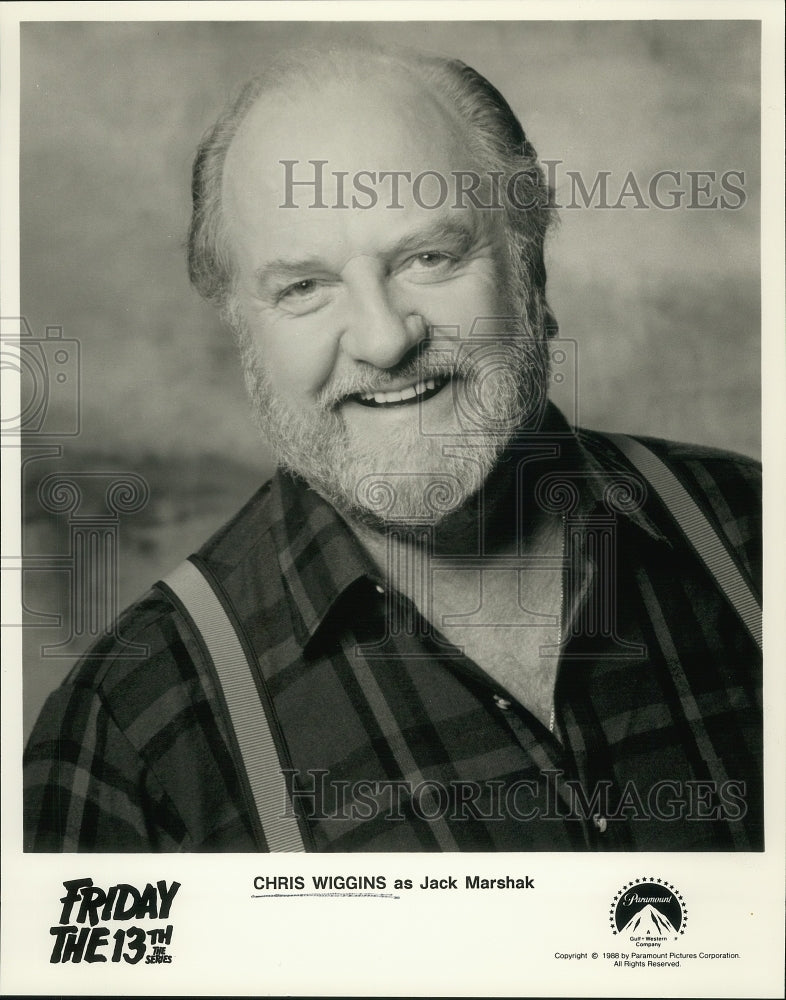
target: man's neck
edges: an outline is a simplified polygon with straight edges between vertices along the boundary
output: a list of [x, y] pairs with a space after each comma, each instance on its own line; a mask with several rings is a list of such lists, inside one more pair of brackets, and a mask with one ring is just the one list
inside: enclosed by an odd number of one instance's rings
[[392, 584], [405, 593], [407, 588], [398, 586], [390, 556], [395, 554], [396, 566], [405, 555], [408, 561], [436, 557], [477, 557], [507, 554], [533, 554], [552, 548], [555, 518], [547, 514], [536, 504], [531, 494], [523, 493], [521, 482], [517, 480], [516, 462], [502, 462], [496, 468], [480, 492], [469, 500], [462, 508], [434, 524], [425, 519], [421, 522], [388, 524], [378, 529], [350, 520], [349, 525], [358, 540], [380, 571]]
[[502, 692], [510, 694], [553, 732], [553, 695], [558, 661], [553, 652], [561, 643], [563, 527], [561, 516], [544, 512], [516, 480], [514, 462], [484, 489], [484, 494], [445, 525], [395, 525], [383, 531], [355, 527], [354, 532], [390, 587], [407, 597], [441, 637], [460, 650], [485, 671]]

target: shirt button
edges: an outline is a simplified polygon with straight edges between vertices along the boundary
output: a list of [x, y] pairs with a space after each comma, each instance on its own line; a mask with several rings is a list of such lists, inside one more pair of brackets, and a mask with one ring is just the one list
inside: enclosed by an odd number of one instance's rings
[[498, 708], [504, 711], [510, 709], [511, 702], [504, 698], [499, 695], [495, 694], [493, 697], [496, 704]]
[[384, 595], [385, 591], [383, 587], [381, 585], [377, 584], [376, 583], [375, 588], [375, 589], [379, 594]]
[[602, 834], [606, 831], [607, 827], [607, 821], [605, 817], [599, 815], [593, 816], [593, 823], [598, 832]]

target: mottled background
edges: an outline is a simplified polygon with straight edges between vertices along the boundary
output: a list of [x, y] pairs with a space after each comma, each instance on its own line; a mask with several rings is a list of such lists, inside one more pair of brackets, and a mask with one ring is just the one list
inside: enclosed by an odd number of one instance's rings
[[[459, 56], [493, 80], [518, 112], [542, 159], [556, 160], [557, 200], [570, 200], [567, 170], [579, 171], [589, 184], [599, 171], [609, 171], [610, 202], [616, 201], [629, 170], [644, 189], [657, 170], [680, 170], [686, 191], [688, 170], [744, 171], [746, 203], [740, 210], [635, 208], [630, 197], [619, 210], [565, 209], [549, 250], [550, 298], [564, 338], [578, 342], [578, 356], [553, 397], [585, 425], [685, 439], [759, 454], [759, 26], [754, 22], [648, 22], [615, 23], [80, 23], [22, 25], [21, 251], [23, 312], [38, 339], [50, 325], [80, 344], [80, 433], [60, 440], [59, 456], [28, 450], [25, 477], [26, 554], [44, 559], [26, 574], [25, 729], [101, 619], [80, 624], [73, 619], [69, 516], [47, 513], [37, 491], [41, 479], [50, 473], [133, 473], [148, 482], [151, 496], [140, 510], [118, 518], [117, 593], [86, 593], [81, 608], [103, 599], [109, 611], [127, 604], [204, 540], [245, 499], [270, 471], [269, 459], [250, 422], [230, 339], [187, 283], [182, 246], [189, 215], [189, 172], [195, 144], [237, 84], [284, 46], [350, 39], [409, 44]], [[51, 388], [45, 431], [68, 425], [74, 406], [71, 380]], [[94, 484], [78, 513], [88, 518], [101, 507], [103, 481], [95, 476], [80, 480]], [[58, 656], [42, 655], [41, 646], [61, 643]], [[45, 626], [41, 613], [60, 616]]]

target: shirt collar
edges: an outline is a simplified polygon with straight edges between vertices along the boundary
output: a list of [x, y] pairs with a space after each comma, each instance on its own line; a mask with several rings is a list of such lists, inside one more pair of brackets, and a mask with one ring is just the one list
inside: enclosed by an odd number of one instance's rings
[[[378, 571], [344, 520], [335, 509], [300, 478], [278, 469], [272, 481], [271, 498], [275, 514], [272, 529], [282, 577], [290, 597], [295, 638], [305, 648], [350, 588], [363, 579], [370, 586], [381, 583]], [[603, 436], [586, 431], [574, 431], [557, 408], [549, 403], [538, 435], [540, 439], [552, 439], [559, 444], [553, 468], [574, 480], [579, 492], [579, 517], [587, 517], [599, 509], [622, 516], [658, 541], [667, 541], [640, 504], [619, 502], [635, 475], [616, 450]], [[617, 502], [609, 509], [610, 491], [616, 488]]]
[[638, 471], [632, 468], [606, 436], [597, 432], [571, 428], [562, 414], [553, 404], [548, 404], [543, 426], [543, 433], [558, 435], [562, 440], [559, 459], [554, 465], [568, 477], [577, 475], [582, 486], [580, 508], [582, 514], [603, 513], [622, 517], [642, 530], [655, 540], [669, 544], [667, 537], [655, 523], [644, 506], [648, 493], [647, 485]]
[[322, 623], [346, 591], [360, 578], [374, 580], [378, 575], [370, 559], [355, 538], [347, 524], [334, 508], [300, 478], [278, 469], [272, 481], [271, 498], [276, 515], [272, 527], [281, 573], [293, 607], [293, 621], [296, 639], [304, 646], [312, 639]]

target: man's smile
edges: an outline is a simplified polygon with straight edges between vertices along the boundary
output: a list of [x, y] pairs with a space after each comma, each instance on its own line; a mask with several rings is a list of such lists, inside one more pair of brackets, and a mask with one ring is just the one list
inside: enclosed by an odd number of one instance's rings
[[406, 405], [427, 401], [439, 393], [450, 380], [450, 376], [439, 376], [418, 381], [400, 389], [360, 393], [350, 396], [349, 400], [370, 407], [388, 407]]

